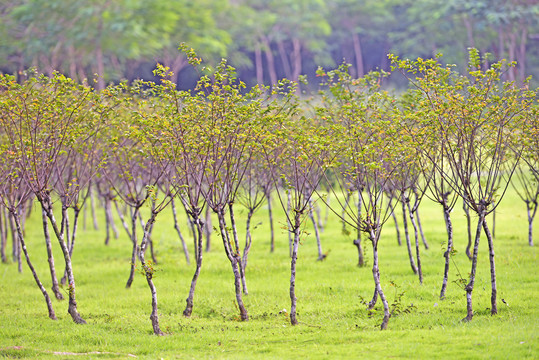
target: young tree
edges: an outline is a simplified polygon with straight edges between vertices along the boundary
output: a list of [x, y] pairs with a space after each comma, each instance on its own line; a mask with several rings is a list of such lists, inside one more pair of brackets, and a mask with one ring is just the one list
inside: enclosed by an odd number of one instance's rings
[[339, 217], [341, 208], [346, 209], [343, 219], [349, 225], [367, 234], [373, 248], [373, 262], [372, 271], [375, 287], [373, 298], [369, 304], [370, 309], [376, 304], [378, 297], [383, 301], [384, 313], [381, 329], [387, 329], [390, 316], [389, 305], [383, 291], [380, 278], [378, 246], [383, 225], [391, 215], [393, 207], [387, 197], [390, 182], [398, 171], [415, 156], [410, 140], [402, 130], [399, 121], [399, 115], [395, 110], [395, 100], [387, 92], [379, 91], [381, 79], [387, 74], [373, 72], [360, 79], [353, 79], [348, 72], [348, 65], [342, 65], [337, 69], [326, 73], [321, 68], [318, 72], [319, 76], [328, 77], [323, 85], [329, 86], [323, 97], [324, 107], [319, 108], [319, 115], [339, 128], [343, 149], [343, 161], [347, 166], [336, 167], [332, 170], [337, 176], [332, 191], [346, 193], [350, 187], [363, 190], [358, 193], [361, 197], [362, 210], [359, 214], [355, 205], [345, 204], [341, 201], [339, 196], [335, 196], [339, 203], [339, 211], [334, 211]]
[[[329, 130], [322, 123], [318, 123], [313, 119], [306, 118], [296, 113], [291, 113], [276, 122], [274, 127], [270, 129], [271, 132], [263, 142], [265, 158], [270, 167], [279, 201], [287, 217], [287, 222], [293, 236], [291, 260], [290, 295], [291, 302], [290, 317], [292, 326], [298, 324], [297, 315], [297, 300], [295, 291], [296, 283], [296, 269], [300, 240], [304, 234], [302, 228], [314, 194], [323, 176], [325, 168], [334, 156], [331, 145], [333, 138]], [[290, 196], [291, 212], [287, 211], [287, 202], [284, 198], [287, 191]], [[281, 179], [283, 183], [282, 187], [278, 185]]]
[[[57, 221], [53, 211], [54, 197], [52, 190], [56, 181], [55, 174], [63, 155], [75, 154], [74, 144], [91, 140], [102, 127], [103, 115], [107, 113], [107, 106], [97, 94], [88, 85], [79, 85], [56, 72], [52, 78], [41, 75], [32, 77], [21, 86], [11, 80], [5, 83], [9, 111], [4, 112], [13, 128], [12, 140], [19, 149], [20, 174], [41, 205], [63, 252], [68, 281], [69, 304], [68, 311], [76, 323], [86, 323], [77, 310], [75, 279], [73, 272], [71, 258], [64, 228], [67, 212], [62, 210], [61, 222]], [[73, 186], [73, 192], [79, 187]]]
[[506, 66], [504, 62], [493, 63], [486, 71], [482, 70], [481, 61], [477, 50], [470, 51], [470, 64], [465, 76], [453, 72], [450, 66], [441, 66], [436, 59], [428, 60], [419, 59], [415, 61], [401, 60], [391, 56], [395, 64], [406, 74], [414, 74], [410, 81], [424, 96], [420, 106], [429, 107], [433, 115], [425, 118], [425, 125], [432, 136], [440, 136], [444, 158], [444, 168], [437, 158], [431, 158], [433, 166], [443, 175], [449, 186], [463, 198], [478, 217], [469, 283], [465, 286], [467, 301], [467, 315], [465, 320], [469, 321], [473, 318], [472, 297], [476, 274], [478, 250], [481, 233], [484, 231], [488, 241], [491, 279], [491, 314], [497, 314], [497, 293], [494, 245], [492, 235], [485, 219], [501, 202], [523, 149], [522, 144], [518, 137], [524, 121], [530, 114], [530, 108], [536, 93], [508, 82], [502, 84], [500, 77]]

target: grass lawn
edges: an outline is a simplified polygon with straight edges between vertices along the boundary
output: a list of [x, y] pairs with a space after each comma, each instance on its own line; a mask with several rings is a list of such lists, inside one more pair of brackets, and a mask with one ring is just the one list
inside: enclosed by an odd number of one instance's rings
[[[253, 242], [247, 270], [249, 294], [243, 297], [251, 320], [241, 323], [235, 301], [232, 271], [219, 237], [213, 233], [211, 251], [204, 254], [203, 265], [196, 292], [192, 319], [185, 319], [182, 314], [195, 266], [186, 263], [168, 210], [159, 216], [153, 235], [159, 263], [155, 281], [158, 293], [161, 328], [168, 336], [153, 336], [149, 318], [151, 297], [145, 279], [138, 273], [131, 289], [125, 289], [129, 268], [131, 244], [124, 232], [108, 246], [104, 245], [103, 220], [100, 231], [93, 230], [87, 218], [87, 230], [81, 229], [73, 258], [79, 311], [89, 324], [83, 325], [74, 324], [67, 313], [67, 301], [52, 300], [59, 320], [49, 320], [42, 296], [25, 264], [22, 275], [18, 273], [16, 263], [0, 264], [0, 358], [102, 359], [125, 358], [153, 359], [226, 358], [299, 358], [318, 359], [341, 358], [405, 358], [414, 359], [539, 358], [539, 278], [538, 247], [527, 246], [527, 223], [524, 203], [510, 190], [497, 212], [495, 236], [499, 315], [490, 316], [490, 278], [486, 238], [482, 238], [473, 300], [475, 315], [471, 323], [460, 322], [466, 315], [465, 291], [457, 284], [457, 268], [466, 279], [471, 265], [464, 252], [466, 242], [465, 219], [459, 205], [453, 213], [456, 253], [451, 268], [446, 300], [439, 299], [444, 264], [443, 251], [446, 236], [441, 207], [425, 199], [420, 209], [421, 219], [431, 250], [421, 250], [425, 284], [421, 285], [410, 269], [405, 245], [398, 247], [392, 220], [385, 225], [380, 246], [380, 265], [382, 284], [389, 302], [402, 312], [391, 317], [387, 331], [378, 330], [383, 316], [381, 302], [371, 313], [365, 308], [364, 301], [369, 301], [373, 291], [371, 248], [365, 241], [367, 267], [357, 268], [357, 252], [351, 237], [342, 234], [340, 221], [331, 215], [322, 236], [323, 251], [330, 253], [324, 262], [318, 262], [314, 231], [302, 241], [299, 252], [296, 286], [299, 326], [290, 326], [287, 314], [291, 306], [288, 293], [290, 264], [286, 232], [281, 230], [284, 218], [277, 216], [276, 251], [270, 254], [267, 208], [261, 208], [252, 224], [262, 223], [253, 231]], [[43, 283], [50, 288], [45, 246], [42, 236], [40, 213], [36, 207], [27, 223], [26, 238], [31, 256]], [[58, 274], [63, 272], [63, 263], [59, 246], [54, 247]], [[182, 230], [189, 239], [188, 227]], [[238, 206], [237, 216], [244, 219]]]

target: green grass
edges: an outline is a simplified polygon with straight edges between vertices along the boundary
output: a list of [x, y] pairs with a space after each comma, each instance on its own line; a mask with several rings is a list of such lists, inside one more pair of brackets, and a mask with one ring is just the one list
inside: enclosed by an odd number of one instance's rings
[[[490, 316], [490, 282], [486, 239], [481, 241], [477, 279], [473, 297], [475, 313], [472, 323], [460, 322], [465, 315], [466, 305], [464, 292], [456, 283], [450, 282], [445, 300], [439, 300], [443, 266], [442, 248], [446, 235], [440, 208], [426, 199], [421, 208], [421, 218], [431, 249], [422, 253], [425, 282], [421, 286], [409, 266], [405, 246], [398, 247], [392, 222], [386, 223], [380, 247], [382, 285], [391, 304], [402, 291], [401, 308], [411, 308], [410, 312], [391, 317], [388, 331], [378, 330], [383, 315], [379, 304], [374, 312], [368, 312], [361, 301], [371, 299], [373, 288], [370, 245], [365, 242], [368, 264], [366, 268], [357, 268], [357, 253], [351, 238], [341, 235], [341, 221], [330, 216], [328, 228], [322, 233], [323, 249], [330, 252], [325, 262], [318, 262], [314, 235], [308, 236], [300, 247], [297, 283], [299, 326], [291, 326], [284, 310], [290, 310], [288, 291], [290, 266], [286, 232], [277, 229], [276, 253], [269, 253], [269, 235], [266, 208], [260, 211], [253, 223], [263, 222], [254, 232], [254, 242], [247, 271], [249, 295], [244, 297], [251, 321], [240, 323], [234, 295], [232, 272], [219, 238], [213, 235], [211, 253], [204, 253], [204, 262], [195, 297], [195, 305], [192, 318], [187, 320], [182, 315], [194, 266], [186, 264], [168, 212], [164, 213], [155, 227], [154, 235], [159, 263], [155, 281], [158, 291], [161, 326], [168, 336], [153, 336], [149, 318], [150, 295], [144, 278], [138, 273], [131, 290], [125, 289], [130, 259], [130, 243], [124, 233], [107, 247], [103, 245], [103, 232], [90, 229], [81, 232], [73, 258], [79, 308], [88, 325], [75, 325], [67, 313], [67, 302], [53, 301], [59, 321], [48, 320], [43, 299], [27, 268], [19, 275], [15, 264], [0, 264], [0, 358], [88, 358], [99, 359], [128, 358], [129, 354], [147, 359], [168, 358], [304, 358], [315, 359], [338, 358], [437, 358], [441, 359], [492, 358], [537, 358], [539, 354], [539, 293], [537, 247], [528, 247], [525, 207], [511, 191], [497, 212], [496, 251], [499, 315]], [[34, 211], [27, 225], [27, 240], [31, 255], [42, 281], [50, 288], [38, 210]], [[471, 265], [465, 255], [465, 220], [459, 207], [453, 214], [457, 255], [453, 258], [463, 276], [467, 277]], [[55, 251], [58, 273], [63, 270], [60, 251], [56, 245]], [[457, 280], [455, 264], [451, 264], [450, 281]]]

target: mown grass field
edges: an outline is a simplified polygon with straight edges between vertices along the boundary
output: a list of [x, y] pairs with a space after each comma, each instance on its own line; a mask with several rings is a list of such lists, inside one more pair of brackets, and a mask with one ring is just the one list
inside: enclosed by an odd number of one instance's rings
[[[446, 300], [438, 299], [443, 273], [443, 249], [446, 237], [441, 209], [426, 198], [420, 209], [421, 218], [430, 247], [429, 251], [422, 250], [424, 284], [420, 285], [416, 276], [411, 272], [405, 246], [398, 247], [392, 220], [385, 225], [380, 247], [382, 285], [391, 304], [402, 292], [398, 306], [411, 312], [392, 316], [387, 332], [378, 330], [383, 317], [380, 303], [374, 312], [367, 311], [363, 301], [371, 299], [373, 288], [370, 244], [365, 243], [367, 267], [357, 268], [357, 252], [350, 237], [342, 234], [340, 221], [331, 215], [322, 236], [323, 251], [330, 253], [325, 261], [318, 262], [314, 233], [304, 239], [300, 249], [297, 280], [298, 309], [300, 325], [291, 327], [286, 312], [291, 307], [288, 293], [290, 265], [286, 231], [279, 229], [285, 221], [277, 215], [276, 252], [270, 254], [267, 208], [262, 208], [253, 223], [261, 223], [256, 229], [247, 272], [249, 294], [244, 299], [251, 320], [240, 323], [235, 303], [232, 272], [219, 238], [214, 233], [211, 252], [204, 254], [203, 266], [195, 297], [195, 305], [192, 318], [186, 320], [182, 315], [194, 267], [186, 264], [169, 212], [163, 213], [157, 223], [153, 235], [159, 262], [155, 282], [158, 292], [161, 326], [168, 336], [153, 336], [150, 321], [150, 294], [143, 276], [137, 273], [132, 289], [125, 289], [129, 268], [131, 245], [124, 232], [108, 246], [103, 245], [104, 222], [100, 231], [92, 230], [88, 218], [86, 230], [81, 230], [73, 258], [79, 310], [89, 324], [83, 326], [74, 324], [67, 313], [67, 304], [53, 299], [58, 321], [49, 320], [43, 299], [26, 265], [22, 274], [18, 274], [16, 264], [0, 264], [0, 358], [100, 359], [125, 358], [156, 359], [224, 358], [228, 359], [277, 358], [331, 359], [335, 358], [474, 359], [478, 358], [521, 359], [539, 357], [539, 272], [538, 252], [539, 240], [535, 235], [535, 247], [528, 247], [525, 205], [510, 191], [496, 214], [496, 258], [498, 282], [499, 315], [490, 316], [490, 281], [486, 238], [481, 241], [477, 279], [473, 297], [475, 314], [472, 323], [460, 322], [466, 313], [465, 291], [455, 283], [457, 268], [466, 279], [471, 265], [465, 254], [465, 219], [459, 205], [453, 213], [457, 254], [452, 262]], [[51, 288], [38, 210], [34, 211], [27, 224], [27, 241], [31, 256], [43, 282]], [[55, 255], [58, 272], [63, 270], [60, 250], [56, 245]]]

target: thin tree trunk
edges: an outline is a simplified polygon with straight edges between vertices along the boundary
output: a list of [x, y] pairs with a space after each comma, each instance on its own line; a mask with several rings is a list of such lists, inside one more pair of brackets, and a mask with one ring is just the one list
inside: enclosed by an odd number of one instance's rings
[[266, 59], [268, 66], [267, 66], [270, 79], [271, 85], [276, 85], [278, 81], [277, 76], [276, 68], [275, 65], [275, 61], [271, 48], [268, 38], [264, 36], [262, 40], [264, 44], [264, 51], [266, 58]]
[[[93, 226], [95, 230], [98, 230], [99, 229], [96, 210], [95, 198], [94, 193], [92, 189], [92, 184], [88, 185], [90, 186], [88, 190], [89, 192], [90, 201], [91, 209], [91, 213], [93, 222]], [[104, 74], [98, 73], [100, 76]]]
[[47, 251], [49, 267], [52, 281], [52, 290], [55, 296], [59, 301], [65, 299], [60, 291], [56, 273], [55, 268], [55, 264], [52, 249], [52, 245], [48, 228], [48, 220], [46, 212], [43, 208], [42, 211], [42, 221], [45, 240]]
[[248, 261], [248, 255], [250, 251], [252, 240], [250, 228], [251, 220], [254, 213], [254, 209], [249, 209], [246, 222], [246, 235], [245, 246], [243, 252], [241, 264], [242, 274], [242, 283], [243, 289], [245, 294], [249, 294], [247, 293], [246, 278], [245, 280], [246, 275], [245, 274]]
[[8, 216], [10, 228], [12, 236], [12, 255], [13, 261], [16, 261], [18, 266], [18, 272], [22, 274], [22, 260], [21, 256], [20, 245], [16, 230], [16, 225], [15, 227], [13, 216], [10, 211]]
[[145, 254], [147, 246], [149, 242], [150, 233], [153, 227], [157, 213], [152, 210], [152, 214], [144, 227], [144, 233], [141, 241], [140, 250], [138, 253], [138, 256], [150, 290], [152, 299], [152, 311], [150, 317], [152, 324], [154, 334], [160, 336], [164, 335], [160, 328], [159, 323], [156, 288], [153, 282], [153, 275], [155, 270], [152, 264], [148, 264], [145, 259]]
[[289, 290], [291, 302], [290, 319], [292, 325], [298, 325], [296, 306], [297, 308], [297, 299], [295, 295], [296, 266], [299, 246], [299, 242], [301, 221], [301, 213], [296, 211], [294, 218], [294, 224], [292, 229], [294, 234], [294, 238], [292, 251], [291, 262], [291, 267], [290, 288]]
[[420, 284], [424, 283], [423, 282], [423, 276], [421, 262], [420, 253], [418, 228], [415, 220], [414, 213], [412, 210], [411, 206], [409, 201], [407, 201], [407, 204], [410, 220], [414, 229], [414, 236], [416, 253], [417, 265], [417, 272], [419, 279]]
[[229, 204], [229, 215], [233, 234], [234, 244], [236, 249], [235, 253], [235, 257], [238, 264], [239, 272], [240, 273], [243, 292], [246, 295], [248, 295], [248, 291], [246, 281], [245, 270], [243, 267], [243, 262], [240, 256], [240, 252], [239, 241], [237, 233], [237, 230], [233, 208], [233, 204], [231, 201]]
[[131, 231], [129, 230], [129, 226], [125, 220], [125, 219], [124, 215], [120, 209], [118, 204], [117, 201], [113, 200], [115, 207], [117, 211], [118, 217], [119, 217], [123, 227], [127, 234], [130, 239], [131, 239]]
[[[75, 244], [76, 236], [78, 228], [78, 221], [80, 213], [80, 208], [79, 210], [76, 206], [74, 209], [73, 228], [71, 232], [71, 236], [68, 231], [65, 235], [71, 237], [71, 240], [68, 245], [70, 258], [72, 258], [74, 248]], [[60, 283], [63, 285], [65, 285], [67, 278], [67, 273], [66, 269]], [[67, 210], [66, 208], [66, 212], [67, 214]]]
[[7, 226], [5, 214], [5, 208], [2, 206], [0, 206], [0, 255], [2, 263], [6, 263], [8, 262], [6, 253], [7, 241]]
[[282, 64], [286, 77], [291, 80], [294, 80], [289, 60], [288, 59], [287, 51], [285, 49], [284, 44], [280, 40], [277, 44], [278, 49]]
[[195, 213], [193, 220], [197, 230], [194, 237], [195, 247], [195, 254], [196, 268], [191, 283], [189, 294], [186, 300], [186, 307], [183, 312], [184, 317], [190, 317], [192, 313], [194, 302], [194, 294], [198, 278], [200, 274], [202, 264], [203, 244], [203, 225], [198, 217], [199, 215]]
[[104, 243], [107, 247], [109, 245], [110, 239], [111, 228], [109, 215], [107, 209], [110, 205], [110, 200], [105, 196], [103, 200], [103, 204], [105, 213], [105, 224], [106, 222], [105, 237]]
[[[302, 45], [299, 39], [298, 38], [294, 38], [292, 39], [293, 49], [292, 53], [293, 57], [293, 75], [292, 80], [297, 81], [298, 81], [300, 74], [301, 76], [302, 66], [302, 58], [301, 49]], [[297, 91], [299, 92], [300, 88], [298, 83]]]
[[402, 246], [402, 244], [400, 232], [398, 224], [397, 218], [394, 211], [392, 211], [391, 214], [393, 218], [395, 226], [397, 237], [398, 245], [401, 246]]
[[401, 204], [402, 202], [403, 220], [404, 230], [409, 259], [412, 270], [416, 275], [418, 271], [413, 257], [413, 256], [410, 239], [408, 230], [407, 217], [406, 203], [407, 201], [405, 198], [404, 193], [402, 196]]
[[470, 279], [469, 283], [465, 287], [466, 292], [467, 304], [467, 316], [463, 320], [467, 321], [471, 321], [473, 317], [472, 298], [473, 289], [475, 281], [475, 277], [477, 264], [477, 258], [478, 254], [480, 237], [484, 219], [486, 218], [484, 212], [479, 212], [479, 218], [475, 237], [474, 246], [472, 260], [472, 265], [470, 275]]
[[140, 207], [136, 206], [133, 213], [131, 217], [131, 231], [132, 251], [130, 268], [130, 272], [128, 280], [126, 284], [126, 288], [130, 288], [134, 279], [134, 275], [135, 271], [137, 254], [137, 237], [136, 224], [139, 211]]
[[417, 221], [417, 225], [420, 233], [423, 244], [426, 250], [430, 249], [429, 248], [429, 246], [424, 234], [420, 218], [418, 209], [416, 209], [415, 212]]
[[368, 310], [372, 310], [375, 306], [377, 302], [378, 298], [378, 293], [376, 285], [376, 282], [375, 284], [373, 296], [371, 300], [368, 304]]
[[273, 253], [275, 249], [274, 231], [273, 216], [272, 208], [271, 193], [267, 192], [266, 197], [268, 205], [268, 211], [270, 230], [270, 252]]
[[357, 77], [359, 78], [363, 77], [364, 73], [364, 65], [363, 60], [361, 43], [359, 35], [360, 34], [354, 33], [352, 38], [356, 62], [357, 73]]
[[448, 276], [450, 260], [453, 244], [453, 229], [451, 220], [450, 216], [450, 212], [449, 207], [448, 209], [444, 203], [444, 218], [446, 226], [448, 239], [446, 252], [444, 254], [445, 260], [445, 264], [443, 280], [440, 295], [440, 299], [444, 299], [446, 291], [448, 279]]
[[[211, 248], [211, 239], [212, 229], [211, 214], [210, 209], [208, 206], [206, 209], [205, 216], [204, 229], [204, 233], [206, 237], [206, 246], [205, 250], [206, 252], [210, 252]], [[192, 227], [193, 231], [194, 231], [193, 225]]]
[[[289, 245], [289, 256], [292, 257], [293, 251], [293, 234], [292, 236], [293, 230], [292, 225], [287, 219], [287, 231], [288, 235]], [[287, 214], [288, 214], [287, 218], [288, 219], [289, 219], [291, 210], [291, 194], [290, 190], [287, 190]]]
[[217, 214], [219, 222], [219, 226], [226, 254], [231, 264], [234, 277], [234, 281], [236, 297], [237, 304], [240, 311], [240, 316], [242, 321], [248, 321], [248, 314], [246, 309], [243, 303], [242, 297], [242, 293], [241, 276], [239, 268], [239, 264], [241, 260], [236, 248], [235, 250], [230, 248], [230, 241], [228, 233], [226, 229], [226, 225], [224, 213], [224, 210], [219, 210]]
[[316, 216], [316, 221], [320, 232], [324, 232], [324, 226], [321, 215], [321, 210], [319, 206], [318, 205], [314, 207], [314, 212]]
[[45, 299], [50, 319], [56, 320], [56, 316], [53, 308], [51, 299], [48, 294], [45, 288], [41, 282], [31, 262], [26, 246], [24, 239], [23, 233], [21, 227], [20, 220], [17, 208], [11, 208], [10, 211], [13, 217], [15, 223], [16, 229], [23, 253], [24, 252], [27, 264], [32, 274], [37, 285], [41, 291]]
[[256, 74], [257, 84], [262, 85], [264, 84], [263, 77], [263, 71], [262, 52], [259, 43], [257, 43], [256, 42], [254, 51], [255, 57], [255, 68]]
[[313, 205], [312, 200], [309, 200], [309, 217], [311, 221], [313, 224], [316, 239], [317, 243], [318, 255], [318, 259], [316, 260], [320, 261], [325, 260], [326, 256], [327, 255], [323, 254], [322, 249], [320, 237], [318, 227], [318, 225], [315, 219], [313, 212]]
[[343, 205], [341, 213], [342, 231], [344, 233], [346, 233], [346, 223], [345, 218], [346, 214], [346, 210], [349, 204], [351, 197], [351, 192], [347, 190], [346, 194], [344, 206]]
[[76, 292], [75, 279], [72, 267], [71, 257], [69, 255], [69, 250], [65, 241], [63, 233], [59, 229], [52, 210], [52, 204], [49, 198], [42, 199], [38, 199], [46, 213], [62, 251], [68, 275], [69, 287], [68, 285], [69, 300], [68, 311], [75, 323], [80, 324], [86, 324], [86, 322], [78, 312], [76, 298]]
[[382, 301], [384, 309], [384, 317], [381, 326], [381, 330], [387, 329], [390, 316], [388, 303], [381, 286], [380, 278], [379, 263], [377, 246], [378, 240], [372, 229], [371, 228], [369, 232], [371, 241], [373, 245], [373, 266], [372, 271], [376, 289], [376, 291]]
[[528, 222], [528, 240], [529, 246], [533, 246], [533, 236], [532, 238], [533, 232], [533, 221], [536, 214], [538, 205], [537, 202], [533, 202], [534, 206], [533, 207], [533, 213], [531, 210], [530, 201], [526, 201], [527, 212]]
[[108, 245], [110, 240], [110, 236], [111, 230], [114, 234], [114, 238], [117, 239], [119, 236], [118, 230], [115, 225], [113, 216], [112, 212], [111, 201], [112, 201], [108, 195], [105, 195], [104, 200], [105, 215], [106, 225], [106, 234], [105, 245]]
[[483, 229], [486, 235], [488, 243], [489, 249], [489, 258], [491, 277], [491, 314], [494, 315], [498, 313], [497, 306], [497, 292], [496, 277], [495, 256], [493, 240], [493, 236], [490, 231], [487, 224], [486, 219], [483, 222]]
[[[361, 237], [362, 233], [360, 229], [358, 227], [357, 232], [357, 237], [354, 241], [354, 245], [356, 245], [358, 252], [358, 265], [359, 267], [363, 267], [365, 263], [364, 262], [364, 254], [361, 241]], [[361, 218], [362, 208], [362, 200], [361, 193], [358, 199], [357, 208], [358, 220], [359, 222]]]
[[187, 264], [190, 264], [190, 260], [189, 253], [186, 243], [182, 234], [179, 227], [177, 219], [177, 213], [175, 204], [173, 196], [171, 196], [171, 204], [174, 223], [174, 228], [176, 231], [180, 239]]
[[472, 260], [471, 248], [472, 244], [471, 220], [469, 209], [469, 207], [466, 201], [467, 200], [463, 200], [463, 208], [467, 222], [467, 227], [468, 241], [467, 246], [465, 252], [469, 259]]
[[[151, 236], [153, 229], [153, 224], [152, 224], [149, 229], [148, 237], [147, 240], [150, 250], [151, 258], [154, 264], [158, 263], [156, 258], [155, 255], [152, 237]], [[139, 213], [139, 219], [142, 229], [145, 229], [145, 224], [142, 218], [142, 216], [140, 212]], [[153, 212], [155, 204], [152, 204], [152, 209], [151, 211]]]

